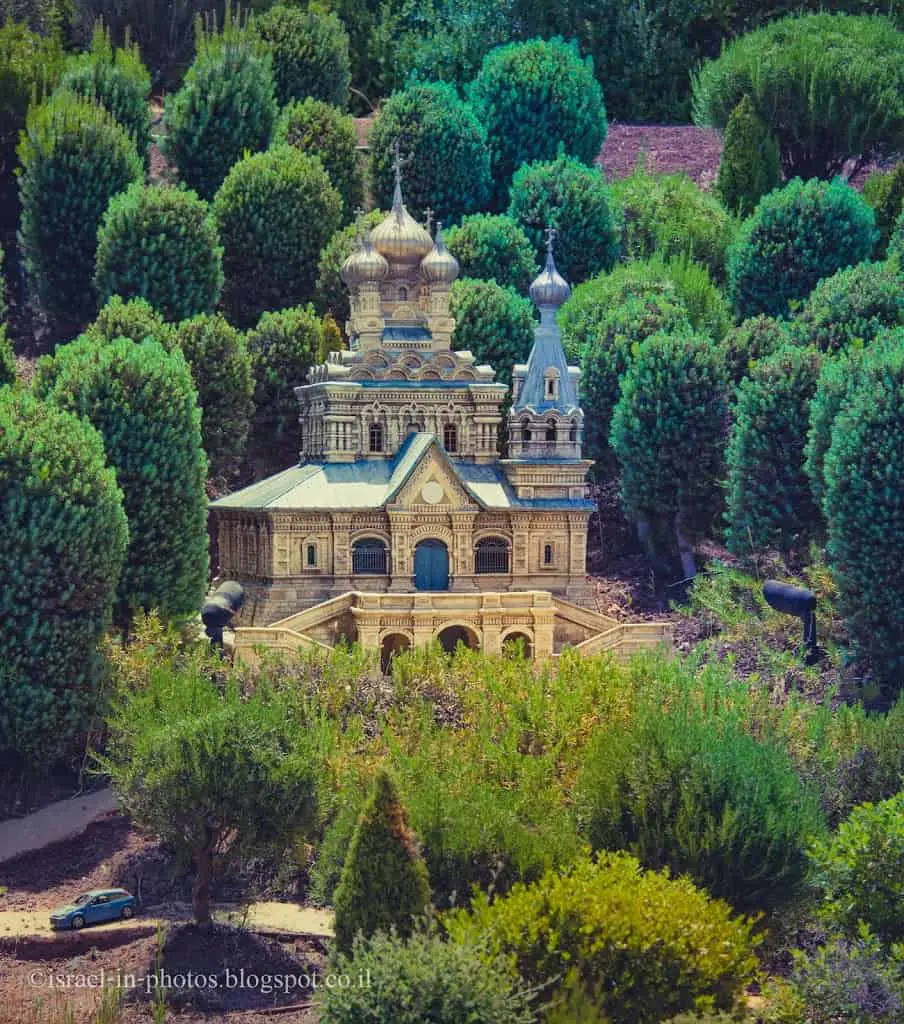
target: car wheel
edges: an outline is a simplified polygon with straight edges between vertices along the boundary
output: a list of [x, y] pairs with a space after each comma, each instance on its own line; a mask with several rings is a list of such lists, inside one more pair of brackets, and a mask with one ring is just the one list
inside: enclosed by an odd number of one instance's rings
[[122, 919], [127, 920], [133, 918], [134, 911], [131, 906], [127, 906], [122, 909], [121, 915]]
[[72, 918], [71, 923], [71, 928], [74, 930], [78, 930], [84, 926], [85, 922], [83, 915], [77, 914]]

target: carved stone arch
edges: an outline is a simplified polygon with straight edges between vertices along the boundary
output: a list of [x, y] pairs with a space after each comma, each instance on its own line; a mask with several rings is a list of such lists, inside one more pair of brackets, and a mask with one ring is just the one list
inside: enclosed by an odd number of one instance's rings
[[509, 528], [491, 527], [482, 527], [473, 531], [472, 538], [474, 546], [481, 540], [493, 537], [497, 537], [505, 540], [511, 545], [513, 542], [513, 535]]
[[372, 350], [365, 355], [363, 361], [367, 366], [385, 368], [390, 365], [389, 359], [381, 352], [376, 350]]
[[375, 373], [368, 369], [361, 369], [357, 371], [356, 375], [358, 379], [365, 379], [370, 380], [377, 379]]
[[391, 544], [391, 538], [389, 533], [373, 527], [363, 527], [351, 533], [349, 539], [350, 546], [362, 540], [370, 539], [379, 540], [384, 543], [388, 548]]
[[472, 649], [479, 650], [483, 639], [479, 627], [472, 622], [465, 620], [450, 620], [443, 623], [433, 631], [433, 640], [443, 643], [443, 638], [442, 634], [460, 630], [465, 632], [468, 636], [467, 646], [471, 647]]
[[414, 634], [412, 630], [404, 627], [394, 626], [389, 626], [380, 630], [379, 635], [378, 634], [380, 643], [389, 636], [396, 635], [404, 636], [413, 647], [414, 643]]
[[455, 369], [456, 364], [455, 359], [451, 356], [444, 354], [439, 354], [433, 358], [432, 365], [441, 370]]
[[409, 380], [411, 379], [410, 375], [400, 368], [394, 368], [386, 373], [386, 379], [395, 380]]
[[405, 355], [401, 360], [401, 364], [408, 368], [419, 368], [423, 365], [424, 361], [417, 353], [411, 352]]
[[440, 373], [434, 369], [425, 369], [420, 373], [419, 378], [423, 380], [436, 380], [441, 379]]

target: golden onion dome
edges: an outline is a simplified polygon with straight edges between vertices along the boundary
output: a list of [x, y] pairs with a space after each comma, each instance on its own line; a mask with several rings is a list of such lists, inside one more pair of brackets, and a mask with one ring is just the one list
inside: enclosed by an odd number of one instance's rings
[[343, 263], [340, 269], [340, 276], [343, 282], [349, 287], [368, 282], [378, 282], [384, 279], [389, 273], [389, 265], [386, 260], [375, 248], [369, 235], [363, 242], [359, 234], [357, 247], [353, 252]]
[[544, 269], [532, 283], [529, 291], [532, 301], [539, 307], [559, 307], [564, 303], [571, 293], [570, 286], [559, 273], [555, 265], [552, 249], [552, 239], [554, 232], [548, 229], [546, 263]]
[[386, 218], [372, 230], [371, 237], [376, 250], [391, 263], [410, 265], [418, 264], [433, 248], [433, 241], [428, 231], [409, 214], [403, 205], [400, 183], [397, 176], [392, 210]]
[[457, 279], [460, 269], [457, 259], [450, 253], [445, 244], [442, 233], [442, 222], [438, 222], [435, 242], [431, 250], [423, 259], [420, 265], [421, 273], [425, 281], [429, 283], [443, 283], [450, 284]]

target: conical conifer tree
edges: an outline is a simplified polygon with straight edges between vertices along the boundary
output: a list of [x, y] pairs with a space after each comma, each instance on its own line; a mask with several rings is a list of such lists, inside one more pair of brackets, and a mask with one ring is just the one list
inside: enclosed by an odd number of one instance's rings
[[411, 934], [415, 917], [427, 909], [431, 901], [431, 892], [427, 871], [394, 784], [386, 771], [381, 771], [376, 778], [373, 791], [366, 802], [352, 839], [334, 899], [336, 949], [342, 953], [350, 952], [355, 937], [360, 930], [367, 938], [378, 931], [388, 931], [394, 926], [399, 936], [406, 937]]
[[742, 216], [752, 213], [760, 198], [780, 185], [782, 176], [779, 148], [776, 140], [763, 120], [757, 113], [749, 96], [745, 95], [730, 114], [725, 130], [722, 155], [715, 187], [716, 194], [727, 209]]

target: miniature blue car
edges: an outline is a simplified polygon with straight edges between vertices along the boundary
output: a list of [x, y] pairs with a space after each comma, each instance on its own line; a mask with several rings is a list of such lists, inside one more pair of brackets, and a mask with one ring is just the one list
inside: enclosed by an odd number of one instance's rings
[[129, 920], [134, 914], [137, 903], [137, 899], [124, 889], [93, 890], [79, 895], [72, 904], [57, 908], [51, 913], [50, 924], [53, 929], [80, 929], [86, 925], [120, 919]]

